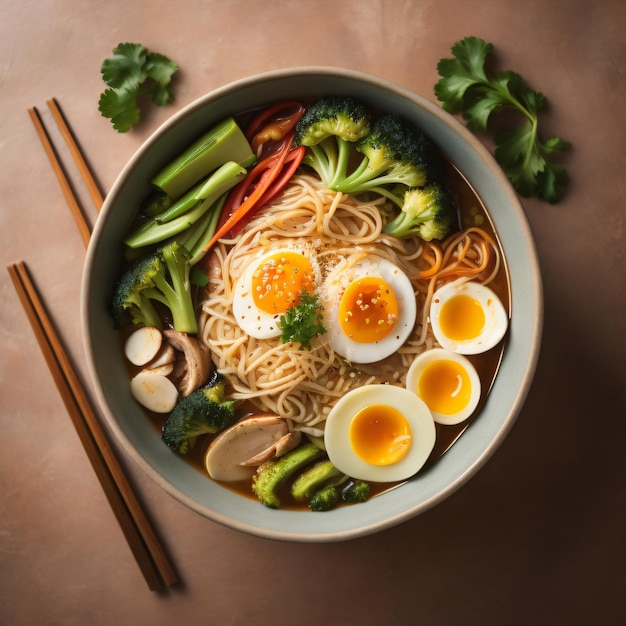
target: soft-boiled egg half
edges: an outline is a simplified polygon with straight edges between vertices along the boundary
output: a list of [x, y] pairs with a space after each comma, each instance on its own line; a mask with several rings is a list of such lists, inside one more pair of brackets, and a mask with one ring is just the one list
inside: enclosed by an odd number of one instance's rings
[[370, 254], [355, 264], [346, 261], [337, 265], [327, 278], [322, 294], [322, 304], [324, 308], [324, 322], [327, 332], [326, 338], [336, 353], [350, 361], [358, 363], [372, 363], [383, 359], [397, 351], [412, 332], [416, 317], [416, 302], [412, 285], [405, 273], [389, 260]]
[[278, 323], [282, 315], [290, 308], [298, 304], [302, 292], [314, 293], [319, 271], [305, 249], [274, 249], [251, 261], [236, 282], [233, 304], [233, 313], [240, 328], [249, 335], [258, 339], [267, 339], [279, 336], [281, 332]]
[[434, 448], [436, 437], [435, 425], [428, 407], [417, 395], [404, 388], [390, 385], [374, 384], [354, 389], [341, 398], [332, 409], [326, 421], [324, 433], [325, 447], [330, 460], [341, 472], [353, 478], [376, 482], [392, 482], [406, 479], [417, 473], [423, 466]]
[[435, 421], [441, 424], [448, 425], [458, 424], [469, 418], [477, 407], [481, 394], [481, 385], [479, 375], [470, 361], [465, 356], [443, 349], [435, 348], [424, 352], [415, 359], [408, 370], [406, 382], [407, 389], [414, 393], [424, 401], [430, 410]]
[[490, 288], [479, 283], [469, 281], [460, 283], [456, 281], [443, 286], [434, 293], [429, 312], [431, 326], [436, 339], [443, 348], [457, 353], [470, 355], [484, 352], [492, 348], [502, 340], [508, 328], [508, 316], [500, 299]]

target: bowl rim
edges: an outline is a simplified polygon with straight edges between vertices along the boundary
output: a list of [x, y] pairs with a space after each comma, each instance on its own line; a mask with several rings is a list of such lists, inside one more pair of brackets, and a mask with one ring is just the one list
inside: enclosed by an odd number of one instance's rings
[[[543, 290], [536, 245], [522, 204], [512, 186], [490, 152], [461, 122], [424, 96], [384, 78], [360, 71], [337, 67], [310, 65], [272, 70], [237, 79], [210, 91], [184, 106], [164, 122], [147, 138], [121, 170], [105, 199], [94, 228], [85, 261], [81, 287], [81, 324], [88, 370], [101, 412], [112, 433], [121, 443], [127, 454], [165, 491], [192, 510], [222, 525], [259, 537], [285, 541], [308, 542], [328, 542], [346, 540], [375, 533], [399, 524], [425, 512], [451, 495], [475, 475], [499, 447], [516, 421], [530, 389], [539, 357], [543, 327]], [[342, 519], [337, 528], [309, 512], [303, 514], [315, 517], [320, 529], [300, 530], [296, 516], [304, 513], [289, 511], [270, 511], [281, 516], [281, 523], [273, 524], [260, 502], [252, 502], [259, 508], [258, 515], [241, 520], [201, 503], [185, 489], [178, 476], [166, 478], [145, 457], [115, 416], [102, 383], [94, 336], [94, 309], [103, 305], [95, 296], [90, 277], [99, 259], [105, 225], [119, 195], [123, 192], [128, 179], [153, 148], [187, 119], [212, 104], [259, 85], [294, 79], [294, 77], [318, 80], [343, 80], [390, 93], [444, 126], [461, 139], [465, 153], [461, 156], [475, 159], [477, 169], [483, 168], [499, 192], [500, 199], [509, 205], [517, 228], [516, 237], [510, 242], [525, 253], [523, 310], [526, 316], [524, 326], [512, 335], [517, 349], [521, 349], [526, 363], [523, 373], [515, 378], [515, 393], [506, 397], [507, 414], [484, 433], [476, 433], [475, 443], [481, 450], [470, 462], [461, 463], [452, 480], [438, 481], [418, 504], [399, 506], [396, 497], [387, 515], [372, 514], [372, 505], [378, 498], [362, 504], [365, 522], [352, 523], [343, 511], [352, 507], [342, 507], [330, 514]], [[456, 458], [457, 443], [445, 454]], [[519, 304], [511, 294], [512, 315]], [[488, 399], [498, 387], [499, 375]], [[522, 350], [520, 341], [529, 341]], [[507, 249], [503, 244], [504, 253], [508, 262]], [[494, 398], [491, 405], [503, 399]], [[463, 175], [467, 175], [465, 168], [460, 168]], [[470, 427], [462, 437], [472, 432]], [[206, 477], [193, 470], [206, 481]]]

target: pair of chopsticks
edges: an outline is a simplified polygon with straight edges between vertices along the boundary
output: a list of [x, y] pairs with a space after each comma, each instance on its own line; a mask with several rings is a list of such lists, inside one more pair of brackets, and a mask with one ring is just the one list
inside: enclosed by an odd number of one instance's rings
[[[46, 361], [81, 442], [135, 558], [150, 589], [158, 591], [179, 581], [177, 574], [138, 499], [117, 457], [78, 377], [24, 263], [19, 262], [7, 268], [19, 298], [25, 310]], [[90, 230], [62, 165], [37, 110], [32, 108], [29, 113], [83, 237], [85, 244], [89, 242]], [[101, 207], [103, 198], [55, 100], [49, 100], [48, 104], [80, 172], [86, 183], [97, 210]]]
[[[79, 202], [57, 152], [47, 131], [38, 110], [33, 106], [28, 112], [62, 190], [63, 194], [75, 220], [86, 248], [89, 242], [91, 231]], [[47, 100], [47, 104], [75, 163], [78, 168], [79, 173], [86, 185], [95, 207], [99, 211], [103, 203], [103, 196], [61, 111], [56, 100], [52, 98]]]

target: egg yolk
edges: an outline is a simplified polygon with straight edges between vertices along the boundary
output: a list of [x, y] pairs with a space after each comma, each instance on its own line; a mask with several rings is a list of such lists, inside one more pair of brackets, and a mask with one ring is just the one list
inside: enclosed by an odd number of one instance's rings
[[388, 405], [377, 404], [366, 407], [357, 412], [351, 423], [349, 435], [352, 448], [357, 456], [367, 463], [379, 466], [390, 465], [398, 462], [404, 457], [410, 448], [412, 437], [410, 427], [407, 421], [400, 411]]
[[472, 392], [469, 374], [463, 366], [456, 361], [443, 359], [434, 361], [426, 366], [419, 377], [417, 385], [417, 394], [433, 412], [445, 415], [455, 415], [464, 409], [470, 401]]
[[299, 304], [300, 294], [305, 291], [310, 293], [314, 292], [314, 274], [310, 261], [301, 253], [283, 251], [272, 256], [266, 257], [253, 274], [252, 281], [252, 294], [255, 305], [261, 310], [269, 314], [281, 314], [291, 307]]
[[354, 341], [360, 343], [373, 343], [386, 337], [395, 327], [398, 321], [398, 303], [393, 289], [390, 284], [380, 277], [368, 276], [357, 279], [349, 284], [341, 299], [339, 307], [339, 321], [344, 334]]
[[480, 335], [484, 327], [486, 319], [484, 311], [480, 302], [473, 297], [463, 294], [459, 294], [444, 302], [441, 306], [439, 317], [439, 323], [444, 334], [451, 339], [456, 340], [464, 340], [476, 338]]

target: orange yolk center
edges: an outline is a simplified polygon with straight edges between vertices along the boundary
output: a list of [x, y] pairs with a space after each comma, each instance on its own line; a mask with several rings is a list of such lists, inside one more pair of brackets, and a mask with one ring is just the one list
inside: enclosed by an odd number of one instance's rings
[[341, 299], [339, 307], [339, 321], [344, 334], [354, 341], [360, 343], [373, 343], [386, 337], [396, 326], [398, 319], [398, 303], [392, 287], [380, 277], [366, 276], [353, 281], [346, 289]]
[[407, 453], [411, 444], [412, 437], [409, 424], [400, 411], [390, 406], [379, 404], [369, 406], [362, 409], [355, 415], [351, 423], [349, 435], [352, 448], [357, 456], [367, 463], [378, 466], [391, 465], [401, 460]]
[[470, 378], [466, 370], [456, 361], [443, 359], [433, 362], [426, 366], [418, 379], [417, 387], [417, 394], [433, 412], [445, 415], [455, 415], [465, 408], [470, 401], [472, 392]]
[[486, 318], [481, 302], [470, 296], [462, 294], [453, 297], [442, 304], [440, 311], [439, 322], [442, 330], [448, 338], [455, 340], [464, 340], [476, 338], [480, 335], [484, 327]]
[[310, 261], [302, 254], [295, 252], [281, 252], [265, 259], [254, 272], [252, 280], [252, 293], [255, 304], [259, 309], [269, 314], [282, 314], [289, 308], [298, 304], [300, 299], [300, 294], [304, 291], [311, 293], [314, 291], [314, 274]]

